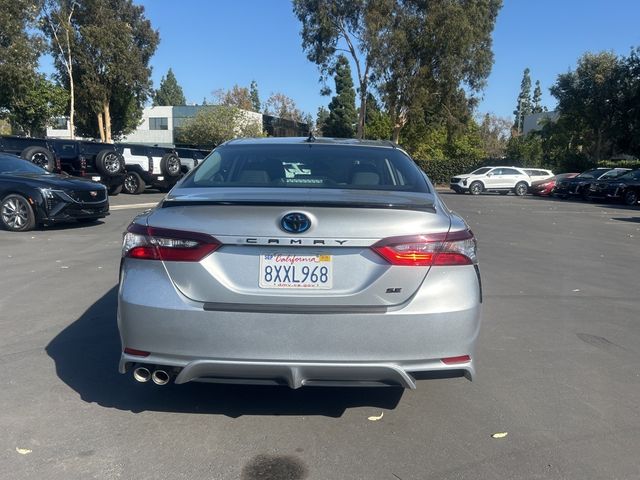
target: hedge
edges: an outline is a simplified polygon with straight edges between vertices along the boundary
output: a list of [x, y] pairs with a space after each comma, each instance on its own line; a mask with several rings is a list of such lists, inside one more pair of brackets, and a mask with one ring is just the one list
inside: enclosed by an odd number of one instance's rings
[[640, 160], [604, 160], [597, 163], [599, 167], [620, 168], [629, 168], [633, 170], [640, 169]]

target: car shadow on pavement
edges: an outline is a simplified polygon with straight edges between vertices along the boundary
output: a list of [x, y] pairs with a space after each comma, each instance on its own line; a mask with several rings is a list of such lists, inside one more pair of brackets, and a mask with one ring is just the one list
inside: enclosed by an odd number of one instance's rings
[[117, 297], [116, 285], [89, 307], [82, 316], [59, 333], [46, 347], [47, 354], [54, 360], [58, 377], [79, 394], [84, 401], [106, 407], [135, 412], [153, 411], [213, 414], [219, 414], [234, 418], [246, 415], [316, 415], [332, 417], [340, 417], [349, 408], [366, 406], [381, 409], [394, 409], [402, 397], [404, 389], [398, 388], [332, 388], [314, 387], [292, 390], [287, 387], [225, 385], [201, 383], [192, 383], [159, 387], [151, 383], [141, 384], [134, 381], [130, 374], [121, 375], [117, 370], [121, 346], [116, 321]]
[[105, 222], [102, 218], [93, 222], [87, 222], [85, 223], [77, 221], [73, 221], [56, 223], [45, 225], [39, 225], [36, 230], [43, 231], [59, 231], [66, 230], [85, 229], [99, 226], [104, 224]]
[[613, 220], [626, 222], [635, 223], [640, 223], [640, 217], [619, 218], [612, 217], [611, 219]]

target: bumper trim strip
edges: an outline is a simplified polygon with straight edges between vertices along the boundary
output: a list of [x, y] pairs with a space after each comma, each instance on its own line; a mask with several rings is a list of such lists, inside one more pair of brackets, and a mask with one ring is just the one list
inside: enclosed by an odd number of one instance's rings
[[388, 312], [388, 306], [363, 306], [321, 305], [278, 305], [256, 304], [219, 303], [209, 302], [203, 304], [203, 310], [208, 311], [241, 312], [250, 313], [281, 313], [285, 310], [287, 314], [306, 314], [310, 313], [317, 314], [379, 314]]

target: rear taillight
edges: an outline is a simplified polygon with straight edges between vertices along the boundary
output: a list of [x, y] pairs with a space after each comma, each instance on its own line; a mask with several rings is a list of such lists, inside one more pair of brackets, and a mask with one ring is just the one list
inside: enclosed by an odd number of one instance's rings
[[372, 246], [373, 250], [393, 265], [404, 266], [438, 266], [471, 265], [477, 263], [476, 252], [476, 241], [471, 230], [453, 232], [400, 237], [393, 237], [382, 240]]
[[464, 363], [467, 363], [471, 361], [471, 359], [469, 355], [461, 355], [463, 356], [452, 357], [442, 358], [441, 360], [444, 364], [449, 365]]
[[137, 224], [131, 224], [124, 235], [122, 251], [122, 256], [135, 259], [192, 262], [198, 262], [221, 246], [220, 242], [210, 235], [201, 233], [151, 227], [147, 227]]

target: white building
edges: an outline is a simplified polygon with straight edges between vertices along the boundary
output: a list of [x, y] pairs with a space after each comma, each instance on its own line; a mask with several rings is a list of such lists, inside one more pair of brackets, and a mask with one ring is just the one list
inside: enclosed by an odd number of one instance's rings
[[[194, 105], [192, 106], [160, 106], [148, 107], [143, 110], [143, 115], [140, 124], [136, 130], [122, 139], [123, 142], [165, 146], [173, 146], [175, 138], [175, 129], [181, 127], [188, 119], [192, 118], [203, 108], [212, 108], [207, 106]], [[46, 136], [50, 138], [71, 138], [68, 119], [60, 118], [54, 126], [47, 128]], [[245, 122], [258, 124], [263, 129], [263, 114], [242, 110]]]
[[523, 135], [527, 135], [529, 133], [533, 131], [537, 131], [541, 130], [546, 123], [551, 122], [556, 122], [559, 117], [559, 113], [556, 111], [549, 111], [547, 112], [543, 112], [526, 115], [523, 120], [522, 131]]

